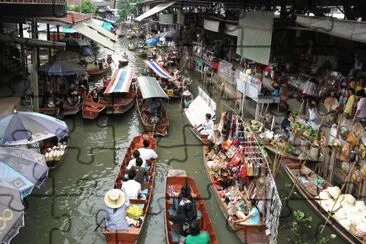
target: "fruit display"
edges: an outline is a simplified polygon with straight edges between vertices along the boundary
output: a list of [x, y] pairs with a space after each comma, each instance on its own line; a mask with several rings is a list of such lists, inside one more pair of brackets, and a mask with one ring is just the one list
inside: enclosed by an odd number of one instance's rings
[[61, 159], [65, 152], [67, 146], [65, 144], [61, 144], [59, 143], [58, 145], [51, 148], [48, 148], [46, 154], [45, 152], [45, 157], [46, 161], [57, 161], [61, 160]]

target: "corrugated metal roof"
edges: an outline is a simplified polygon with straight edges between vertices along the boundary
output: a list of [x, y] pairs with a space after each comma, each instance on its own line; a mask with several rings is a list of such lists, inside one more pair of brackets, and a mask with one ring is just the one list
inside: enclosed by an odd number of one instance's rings
[[143, 99], [154, 98], [169, 98], [165, 92], [161, 87], [155, 77], [141, 76], [139, 77], [138, 78], [138, 85], [139, 89], [141, 92]]

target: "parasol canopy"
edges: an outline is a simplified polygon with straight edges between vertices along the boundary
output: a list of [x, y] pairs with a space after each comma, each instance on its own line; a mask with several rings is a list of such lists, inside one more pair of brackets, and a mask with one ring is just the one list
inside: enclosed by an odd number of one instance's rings
[[147, 39], [145, 40], [146, 44], [148, 44], [150, 46], [156, 45], [159, 41], [159, 38], [149, 38], [151, 39]]
[[86, 72], [85, 68], [78, 64], [67, 61], [63, 61], [57, 60], [51, 64], [47, 64], [43, 65], [40, 67], [40, 71], [45, 73], [49, 75], [57, 75], [64, 76], [71, 75], [82, 74]]
[[155, 77], [141, 76], [139, 77], [138, 78], [138, 86], [143, 98], [143, 99], [154, 98], [165, 98], [169, 99], [169, 98], [158, 82]]
[[156, 60], [150, 59], [152, 60], [146, 60], [144, 61], [147, 66], [157, 75], [162, 78], [165, 78], [169, 80], [173, 80], [174, 78], [174, 77], [170, 75], [168, 71], [166, 70], [155, 61]]
[[24, 206], [21, 199], [19, 191], [15, 188], [8, 184], [4, 182], [0, 182], [0, 213], [2, 213], [0, 237], [0, 242], [8, 244], [12, 239], [16, 235], [19, 233], [19, 229], [24, 226]]
[[130, 67], [126, 69], [117, 69], [114, 73], [111, 78], [111, 81], [108, 86], [104, 92], [104, 94], [119, 93], [127, 93], [129, 92], [132, 80], [134, 77], [135, 73], [135, 69], [134, 67]]
[[68, 135], [68, 128], [65, 122], [50, 116], [39, 113], [33, 112], [23, 112], [13, 111], [15, 112], [1, 116], [0, 117], [0, 145], [21, 145], [30, 144], [46, 139], [56, 136], [60, 140]]
[[22, 198], [24, 198], [29, 195], [30, 195], [34, 187], [35, 186], [40, 187], [45, 181], [47, 179], [48, 171], [49, 170], [46, 164], [44, 156], [32, 150], [20, 147], [0, 147], [0, 181], [5, 182], [11, 185], [19, 190]]

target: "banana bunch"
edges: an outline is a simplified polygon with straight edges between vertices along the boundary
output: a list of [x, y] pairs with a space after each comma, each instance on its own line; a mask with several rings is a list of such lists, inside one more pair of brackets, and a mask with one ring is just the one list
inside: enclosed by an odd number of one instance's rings
[[254, 132], [258, 133], [262, 132], [262, 131], [264, 127], [263, 123], [260, 122], [255, 120], [252, 120], [251, 123], [251, 127]]

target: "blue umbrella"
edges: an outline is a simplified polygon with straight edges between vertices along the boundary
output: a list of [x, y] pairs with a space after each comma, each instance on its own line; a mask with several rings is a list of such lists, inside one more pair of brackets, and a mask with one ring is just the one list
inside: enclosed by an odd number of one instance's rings
[[0, 181], [6, 182], [19, 190], [22, 198], [28, 196], [32, 191], [34, 186], [40, 187], [44, 183], [47, 178], [48, 172], [48, 168], [46, 164], [44, 156], [36, 152], [29, 149], [18, 147], [0, 147]]
[[149, 38], [151, 39], [147, 39], [145, 40], [146, 44], [148, 44], [150, 46], [156, 45], [159, 41], [159, 38]]
[[19, 233], [19, 229], [24, 226], [24, 206], [21, 199], [20, 195], [19, 190], [4, 182], [0, 182], [0, 213], [2, 213], [0, 237], [0, 243], [4, 243], [8, 244], [12, 240], [15, 235]]
[[85, 68], [80, 65], [71, 62], [65, 61], [60, 61], [58, 60], [51, 64], [50, 65], [47, 71], [48, 75], [57, 75], [64, 76], [69, 75], [82, 74], [86, 72]]
[[30, 144], [46, 139], [51, 138], [56, 136], [60, 140], [68, 135], [68, 129], [66, 123], [53, 117], [39, 113], [33, 112], [21, 112], [13, 111], [15, 112], [6, 115], [0, 116], [0, 145], [21, 145]]

